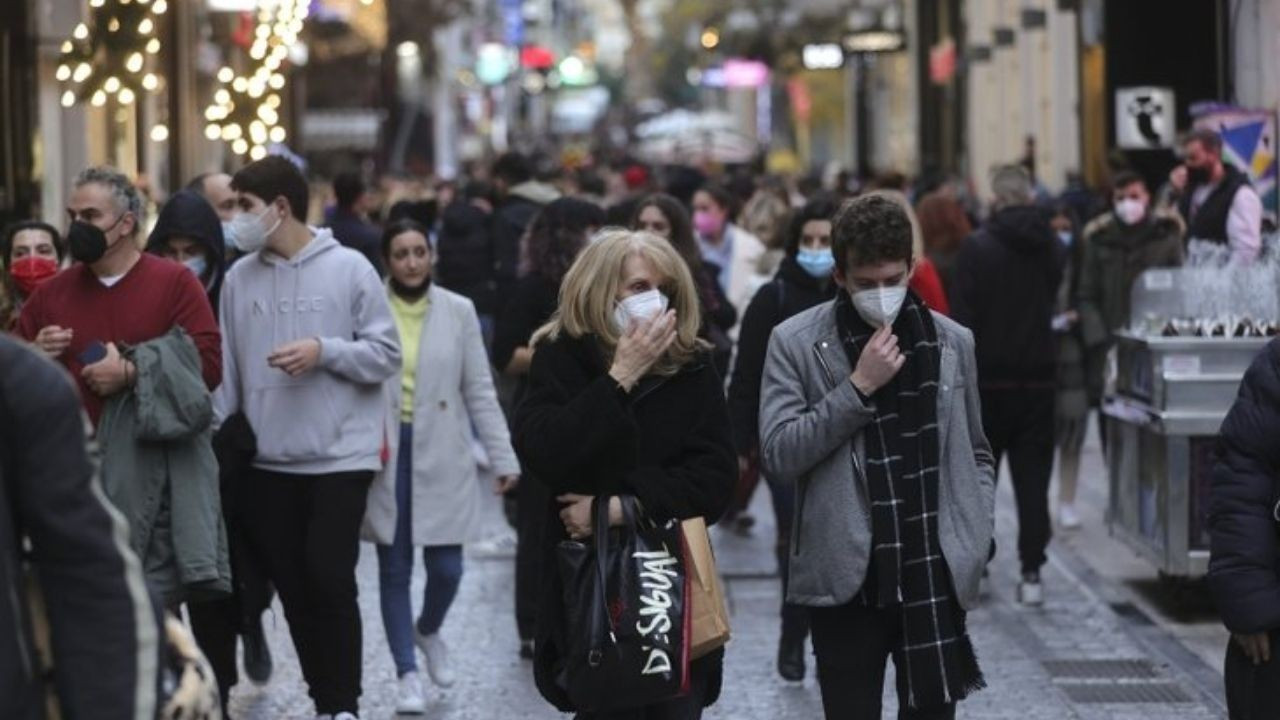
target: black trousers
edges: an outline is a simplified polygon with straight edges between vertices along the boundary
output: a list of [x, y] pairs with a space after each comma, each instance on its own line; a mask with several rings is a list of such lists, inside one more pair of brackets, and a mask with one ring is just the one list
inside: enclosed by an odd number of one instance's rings
[[784, 638], [802, 642], [809, 634], [808, 607], [796, 605], [785, 602], [788, 588], [790, 549], [795, 502], [795, 483], [766, 477], [766, 483], [771, 493], [777, 530], [776, 535], [775, 550], [782, 587], [783, 602], [781, 607], [782, 633]]
[[1233, 639], [1229, 640], [1224, 669], [1224, 676], [1229, 716], [1230, 720], [1269, 720], [1280, 717], [1280, 634], [1278, 630], [1270, 632], [1271, 658], [1269, 662], [1255, 666]]
[[517, 488], [517, 540], [515, 590], [515, 610], [518, 633], [521, 641], [532, 641], [536, 633], [537, 612], [541, 599], [541, 567], [545, 550], [543, 544], [544, 535], [547, 531], [548, 507], [552, 501], [549, 490], [539, 481], [527, 475]]
[[279, 593], [302, 670], [318, 714], [357, 713], [361, 686], [362, 658], [362, 632], [355, 571], [359, 548], [359, 534], [373, 472], [350, 472], [321, 475], [296, 475], [254, 470], [253, 487], [243, 507], [245, 526], [250, 545]]
[[217, 600], [188, 603], [188, 611], [192, 632], [198, 644], [214, 671], [225, 710], [231, 688], [237, 684], [239, 678], [236, 657], [237, 638], [259, 624], [261, 615], [271, 604], [274, 593], [262, 567], [250, 550], [237, 500], [243, 493], [243, 483], [238, 483], [241, 487], [238, 492], [223, 492], [222, 499], [225, 525], [227, 529], [233, 588], [231, 596]]
[[897, 673], [897, 690], [900, 709], [898, 714], [899, 720], [952, 720], [955, 716], [955, 705], [913, 710], [907, 708], [907, 687], [903, 657], [898, 650], [902, 633], [902, 613], [900, 608], [880, 609], [864, 604], [860, 595], [846, 605], [827, 608], [810, 608], [810, 627], [817, 663], [817, 670], [826, 720], [880, 720], [887, 660], [892, 655]]
[[1054, 413], [1055, 391], [1051, 388], [1020, 388], [1016, 389], [981, 389], [983, 425], [998, 468], [1002, 458], [1007, 455], [1015, 494], [1019, 527], [1018, 549], [1023, 573], [1038, 572], [1046, 561], [1046, 550], [1052, 534], [1048, 495], [1055, 450], [1055, 418]]

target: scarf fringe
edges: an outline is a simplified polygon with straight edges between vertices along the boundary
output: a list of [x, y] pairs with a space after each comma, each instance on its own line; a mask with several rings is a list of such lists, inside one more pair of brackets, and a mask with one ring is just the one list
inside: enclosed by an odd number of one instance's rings
[[957, 648], [961, 665], [960, 672], [955, 682], [950, 684], [960, 686], [948, 688], [954, 702], [958, 702], [987, 687], [986, 681], [979, 664], [975, 649], [972, 644], [970, 636], [966, 633], [957, 644]]

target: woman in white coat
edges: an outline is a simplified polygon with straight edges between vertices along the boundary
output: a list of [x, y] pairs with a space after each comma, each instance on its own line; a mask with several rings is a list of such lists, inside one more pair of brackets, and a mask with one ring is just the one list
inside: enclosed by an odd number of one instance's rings
[[[371, 493], [367, 515], [368, 529], [378, 541], [382, 619], [399, 676], [398, 713], [420, 713], [426, 711], [414, 647], [422, 649], [432, 681], [445, 688], [455, 681], [439, 631], [457, 591], [462, 573], [462, 544], [472, 539], [479, 508], [476, 460], [472, 450], [473, 427], [498, 478], [498, 493], [515, 485], [520, 467], [511, 446], [508, 427], [498, 403], [477, 314], [471, 301], [431, 283], [432, 253], [425, 228], [414, 221], [399, 221], [387, 227], [382, 239], [382, 254], [389, 271], [388, 296], [402, 344], [403, 370], [388, 386], [389, 406], [399, 421], [400, 433], [388, 433], [391, 461], [385, 471], [396, 482], [378, 484]], [[413, 622], [409, 590], [416, 546], [421, 546], [428, 577], [422, 611]]]

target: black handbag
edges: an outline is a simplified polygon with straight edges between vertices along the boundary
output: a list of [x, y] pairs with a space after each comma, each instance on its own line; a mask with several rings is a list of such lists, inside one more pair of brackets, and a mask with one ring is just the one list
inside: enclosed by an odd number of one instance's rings
[[576, 710], [590, 712], [627, 710], [663, 702], [689, 693], [691, 619], [687, 551], [679, 522], [672, 521], [661, 525], [639, 522], [633, 497], [621, 497], [625, 522], [619, 529], [609, 527], [609, 497], [597, 497], [593, 502], [593, 537], [592, 542], [562, 541], [557, 548], [557, 568], [563, 584], [567, 651], [559, 680]]

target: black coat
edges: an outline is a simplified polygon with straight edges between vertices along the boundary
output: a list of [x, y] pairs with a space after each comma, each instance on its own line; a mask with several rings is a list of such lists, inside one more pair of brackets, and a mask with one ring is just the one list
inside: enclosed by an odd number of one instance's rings
[[1052, 326], [1066, 256], [1059, 241], [1049, 225], [1049, 210], [1035, 206], [1013, 206], [996, 212], [986, 225], [964, 243], [957, 257], [954, 282], [948, 293], [953, 318], [974, 332], [981, 388], [1055, 387], [1057, 346]]
[[66, 717], [120, 720], [153, 714], [159, 676], [139, 682], [140, 671], [162, 667], [157, 607], [147, 593], [139, 561], [127, 545], [125, 520], [108, 504], [95, 477], [95, 467], [87, 451], [86, 423], [75, 388], [65, 371], [16, 342], [0, 334], [0, 488], [0, 719], [25, 720], [43, 717], [41, 682], [35, 675], [29, 610], [21, 577], [21, 536], [31, 540], [31, 557], [46, 605], [61, 708]]
[[434, 275], [439, 284], [472, 300], [478, 314], [492, 316], [500, 309], [497, 304], [494, 249], [491, 240], [491, 219], [487, 212], [461, 199], [445, 209], [437, 241], [437, 256]]
[[1254, 633], [1280, 629], [1280, 545], [1276, 509], [1280, 494], [1280, 443], [1275, 442], [1280, 429], [1280, 340], [1272, 341], [1247, 372], [1235, 402], [1222, 427], [1217, 458], [1212, 477], [1209, 520], [1212, 546], [1207, 582], [1226, 627], [1236, 633]]
[[[710, 524], [721, 516], [730, 501], [737, 470], [721, 382], [708, 360], [694, 361], [670, 378], [646, 378], [628, 394], [608, 376], [605, 358], [594, 339], [562, 338], [539, 345], [534, 353], [527, 393], [516, 414], [514, 441], [524, 467], [534, 481], [544, 483], [553, 497], [565, 493], [636, 496], [649, 516], [658, 521], [703, 516]], [[563, 626], [560, 583], [556, 572], [544, 572], [536, 640], [535, 679], [544, 697], [564, 711], [571, 711], [567, 697], [554, 680], [562, 664]], [[554, 502], [546, 508], [548, 530], [543, 540], [544, 569], [555, 569], [555, 547], [568, 537], [558, 516], [559, 506]], [[706, 704], [718, 698], [722, 651], [696, 661], [713, 677]]]
[[791, 256], [783, 260], [773, 279], [757, 291], [746, 309], [739, 332], [737, 357], [728, 394], [728, 402], [736, 446], [740, 455], [746, 455], [758, 448], [758, 429], [760, 389], [769, 339], [774, 328], [784, 320], [834, 297], [838, 287], [830, 280], [823, 284], [803, 270]]
[[383, 265], [381, 249], [381, 230], [358, 215], [346, 209], [334, 208], [329, 219], [329, 226], [335, 239], [344, 246], [356, 250], [366, 257], [380, 275], [385, 276], [386, 272]]

